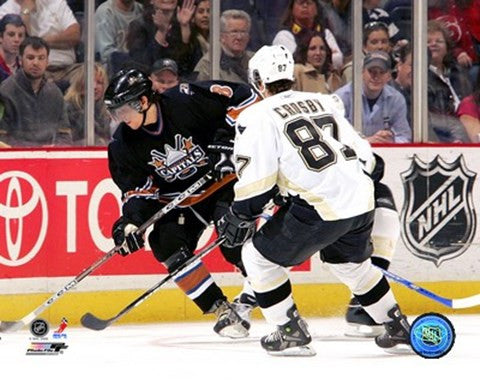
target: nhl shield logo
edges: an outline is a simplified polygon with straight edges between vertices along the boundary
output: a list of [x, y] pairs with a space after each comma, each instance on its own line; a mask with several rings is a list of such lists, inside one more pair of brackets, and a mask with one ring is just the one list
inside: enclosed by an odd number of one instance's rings
[[462, 154], [452, 163], [445, 162], [440, 156], [436, 156], [430, 163], [424, 163], [415, 154], [410, 168], [401, 174], [405, 197], [401, 215], [402, 227], [402, 237], [409, 251], [420, 258], [432, 261], [438, 267], [445, 261], [459, 256], [466, 251], [476, 231], [476, 216], [473, 204], [472, 191], [476, 173], [467, 169]]

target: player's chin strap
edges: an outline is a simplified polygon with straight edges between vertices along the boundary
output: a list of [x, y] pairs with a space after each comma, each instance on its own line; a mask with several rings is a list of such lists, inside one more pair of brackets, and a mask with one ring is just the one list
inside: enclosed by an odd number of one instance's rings
[[266, 89], [266, 87], [265, 85], [261, 80], [257, 70], [257, 72], [258, 73], [254, 74], [254, 79], [252, 79], [250, 80], [250, 84], [257, 94], [263, 99], [265, 98], [264, 93]]
[[146, 120], [148, 110], [150, 109], [153, 104], [152, 102], [149, 102], [148, 108], [143, 111], [143, 117], [142, 121], [141, 126], [143, 126]]

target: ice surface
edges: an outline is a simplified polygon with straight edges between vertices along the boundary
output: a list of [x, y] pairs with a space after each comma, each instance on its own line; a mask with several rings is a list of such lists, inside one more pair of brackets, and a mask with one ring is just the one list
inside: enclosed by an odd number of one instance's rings
[[250, 338], [241, 340], [222, 339], [212, 332], [213, 321], [194, 323], [164, 323], [144, 325], [119, 326], [115, 325], [102, 331], [93, 331], [82, 328], [67, 327], [66, 331], [68, 347], [63, 354], [55, 356], [27, 356], [26, 351], [31, 343], [29, 330], [23, 330], [10, 334], [0, 334], [1, 383], [51, 382], [56, 383], [64, 382], [113, 383], [169, 383], [225, 383], [266, 383], [270, 384], [285, 383], [379, 383], [386, 384], [395, 383], [412, 384], [427, 381], [431, 383], [478, 383], [480, 358], [480, 316], [466, 315], [448, 315], [457, 332], [456, 342], [451, 352], [443, 358], [426, 360], [416, 355], [390, 355], [378, 348], [371, 339], [354, 339], [343, 336], [344, 320], [340, 318], [307, 319], [314, 339], [313, 345], [317, 352], [316, 357], [276, 357], [267, 355], [259, 345], [259, 338], [273, 329], [260, 319], [253, 322]]

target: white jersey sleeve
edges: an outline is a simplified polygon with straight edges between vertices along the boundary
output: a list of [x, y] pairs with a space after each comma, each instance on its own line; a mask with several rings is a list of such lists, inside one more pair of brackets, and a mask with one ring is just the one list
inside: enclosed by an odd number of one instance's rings
[[[237, 122], [234, 146], [234, 156], [237, 174], [240, 178], [235, 187], [236, 200], [245, 200], [262, 194], [273, 188], [277, 182], [278, 175], [279, 143], [278, 131], [275, 128], [275, 122], [263, 111], [257, 107], [257, 103], [240, 114]], [[252, 113], [244, 113], [252, 108]]]
[[[265, 192], [277, 185], [283, 195], [299, 196], [315, 208], [323, 220], [336, 220], [357, 216], [373, 209], [373, 184], [362, 168], [362, 164], [352, 149], [335, 139], [333, 132], [338, 132], [338, 124], [343, 124], [343, 120], [336, 121], [336, 114], [329, 100], [323, 100], [322, 95], [313, 93], [288, 91], [265, 99], [242, 112], [238, 119], [234, 150], [238, 180], [235, 186], [235, 201], [253, 198]], [[342, 130], [345, 140], [353, 143], [359, 137], [347, 121], [347, 129]]]

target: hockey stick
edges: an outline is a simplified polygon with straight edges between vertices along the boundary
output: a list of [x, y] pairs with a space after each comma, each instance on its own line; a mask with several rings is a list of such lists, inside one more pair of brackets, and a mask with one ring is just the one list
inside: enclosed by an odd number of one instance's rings
[[180, 268], [169, 274], [155, 285], [146, 291], [125, 307], [116, 315], [111, 318], [105, 320], [97, 317], [89, 312], [83, 315], [81, 319], [81, 324], [85, 327], [94, 330], [100, 331], [106, 328], [140, 304], [162, 287], [162, 286], [195, 261], [202, 258], [215, 248], [224, 242], [224, 238], [219, 238], [189, 260]]
[[[13, 332], [18, 330], [28, 324], [65, 293], [70, 290], [113, 256], [117, 253], [121, 246], [116, 246], [94, 263], [85, 269], [71, 281], [53, 295], [47, 300], [34, 310], [18, 321], [0, 321], [0, 332]], [[212, 179], [212, 175], [209, 173], [204, 176], [195, 182], [186, 190], [179, 195], [173, 200], [156, 213], [136, 230], [136, 234], [143, 234], [148, 228], [162, 217], [175, 208], [182, 202], [205, 184]]]
[[480, 294], [478, 294], [468, 297], [456, 299], [453, 299], [442, 297], [424, 288], [420, 287], [405, 279], [389, 271], [377, 266], [383, 273], [384, 275], [414, 291], [429, 298], [442, 304], [450, 308], [457, 309], [467, 308], [474, 307], [480, 305]]
[[[202, 201], [224, 186], [236, 179], [236, 173], [228, 174], [214, 184], [201, 194], [197, 196], [191, 196], [184, 201], [178, 206], [183, 207], [187, 207], [192, 206]], [[170, 197], [161, 195], [157, 198], [160, 202], [167, 203], [173, 199]]]

